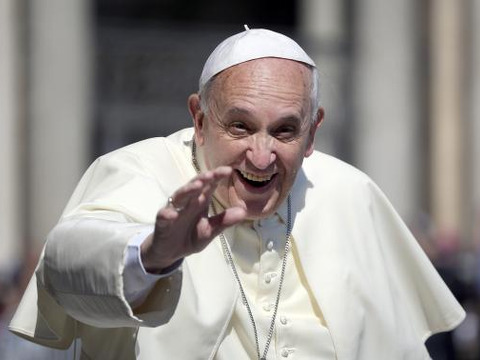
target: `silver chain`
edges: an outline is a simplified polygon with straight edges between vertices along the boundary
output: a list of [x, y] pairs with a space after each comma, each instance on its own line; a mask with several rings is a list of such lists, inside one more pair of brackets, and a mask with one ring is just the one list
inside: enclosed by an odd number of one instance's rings
[[[263, 354], [260, 357], [260, 352], [258, 332], [255, 320], [235, 265], [231, 251], [231, 250], [222, 231], [219, 235], [222, 247], [227, 258], [227, 262], [230, 264], [233, 274], [238, 285], [243, 305], [245, 306], [253, 328], [255, 339], [258, 360], [266, 360], [266, 358], [273, 335], [275, 328], [275, 323], [277, 314], [284, 280], [287, 261], [291, 243], [291, 231], [292, 227], [291, 220], [291, 198], [288, 194], [287, 203], [287, 212], [286, 239], [284, 253], [282, 262], [281, 273], [272, 317]], [[192, 138], [192, 163], [197, 172], [200, 173], [200, 169], [198, 163], [196, 155], [196, 148], [194, 140]], [[218, 214], [213, 203], [212, 204], [212, 208], [214, 215]]]
[[[266, 358], [273, 335], [275, 327], [275, 323], [282, 290], [287, 262], [288, 254], [290, 247], [291, 219], [291, 207], [290, 194], [287, 199], [288, 209], [286, 240], [284, 254], [282, 262], [281, 273], [275, 303], [274, 309], [268, 333], [264, 351], [260, 358], [259, 340], [257, 328], [255, 320], [240, 279], [228, 244], [223, 233], [219, 233], [221, 243], [239, 288], [243, 304], [246, 308], [253, 328], [255, 338], [257, 354], [259, 360], [266, 360]], [[213, 213], [216, 213], [215, 209]]]

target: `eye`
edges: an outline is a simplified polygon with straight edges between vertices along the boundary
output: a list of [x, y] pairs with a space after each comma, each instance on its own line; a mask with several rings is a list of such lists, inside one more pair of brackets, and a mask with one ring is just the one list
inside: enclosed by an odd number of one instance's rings
[[292, 139], [296, 137], [298, 133], [298, 129], [296, 126], [292, 125], [281, 125], [276, 129], [274, 134], [276, 138], [287, 141]]
[[243, 122], [239, 121], [234, 121], [236, 122], [233, 122], [228, 125], [228, 129], [229, 133], [235, 136], [240, 136], [248, 134], [249, 130], [248, 126]]

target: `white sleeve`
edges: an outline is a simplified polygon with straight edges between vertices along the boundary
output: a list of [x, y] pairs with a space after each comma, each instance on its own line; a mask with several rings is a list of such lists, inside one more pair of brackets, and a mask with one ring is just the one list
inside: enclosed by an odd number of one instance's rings
[[168, 276], [179, 268], [182, 262], [181, 259], [160, 274], [153, 274], [146, 271], [141, 260], [140, 251], [140, 247], [143, 242], [153, 231], [154, 227], [153, 225], [135, 236], [129, 241], [125, 258], [123, 277], [124, 287], [124, 295], [129, 304], [133, 307], [140, 305], [158, 280]]

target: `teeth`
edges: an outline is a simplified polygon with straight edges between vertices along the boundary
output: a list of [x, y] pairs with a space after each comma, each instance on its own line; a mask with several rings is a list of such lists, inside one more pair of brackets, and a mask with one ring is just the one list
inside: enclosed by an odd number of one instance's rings
[[242, 175], [242, 176], [251, 181], [261, 182], [265, 182], [270, 180], [271, 179], [273, 175], [261, 176], [259, 176], [245, 172], [240, 170], [240, 172]]

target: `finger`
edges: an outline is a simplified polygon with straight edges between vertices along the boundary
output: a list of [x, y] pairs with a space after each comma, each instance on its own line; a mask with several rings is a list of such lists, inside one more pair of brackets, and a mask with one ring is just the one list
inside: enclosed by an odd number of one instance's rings
[[243, 221], [246, 217], [246, 212], [243, 208], [237, 207], [232, 207], [227, 209], [223, 212], [217, 215], [215, 215], [205, 220], [207, 221], [203, 225], [199, 230], [203, 232], [202, 236], [206, 238], [212, 238], [216, 236], [221, 232], [227, 228]]
[[195, 252], [201, 251], [219, 234], [228, 227], [239, 223], [245, 219], [246, 213], [244, 209], [238, 207], [234, 207], [228, 209], [222, 213], [209, 218], [202, 218], [197, 225], [198, 236], [195, 245], [194, 243]]
[[199, 196], [203, 191], [203, 182], [197, 179], [190, 182], [178, 189], [171, 197], [171, 201], [168, 202], [176, 208], [186, 208], [191, 199]]
[[210, 225], [222, 232], [225, 228], [232, 226], [245, 220], [247, 214], [244, 208], [238, 207], [232, 207], [227, 209], [223, 212], [219, 214], [209, 218]]
[[[176, 191], [172, 196], [172, 202], [176, 208], [186, 208], [192, 200], [197, 199], [194, 203], [195, 206], [204, 206], [208, 204], [212, 195], [220, 180], [224, 179], [230, 175], [232, 171], [232, 168], [227, 166], [222, 166], [210, 171], [208, 171], [198, 175], [198, 176], [186, 185]], [[202, 194], [205, 196], [200, 196]]]
[[176, 200], [171, 201], [176, 206], [181, 208], [174, 209], [183, 215], [191, 215], [196, 216], [200, 213], [207, 213], [208, 209], [211, 199], [211, 195], [216, 187], [216, 183], [210, 183], [208, 185], [203, 183], [203, 186], [186, 192], [177, 193], [174, 195]]
[[215, 183], [226, 177], [230, 176], [233, 170], [231, 167], [227, 166], [221, 166], [212, 170], [199, 174], [195, 179], [202, 181], [204, 184], [204, 186], [208, 186], [210, 184]]
[[215, 169], [211, 171], [206, 172], [198, 176], [198, 180], [202, 181], [203, 185], [203, 193], [213, 193], [213, 191], [218, 185], [221, 180], [226, 178], [231, 175], [232, 169], [231, 167], [223, 166]]
[[210, 202], [212, 196], [218, 185], [221, 180], [226, 178], [230, 176], [232, 172], [233, 171], [231, 167], [225, 166], [221, 166], [223, 167], [219, 167], [212, 171], [212, 176], [214, 177], [207, 179], [209, 180], [205, 181], [204, 189], [203, 193], [206, 199]]
[[214, 174], [214, 176], [218, 178], [222, 178], [230, 176], [233, 171], [232, 167], [228, 166], [220, 166], [213, 170]]
[[156, 229], [163, 231], [164, 231], [169, 228], [173, 221], [174, 221], [179, 217], [179, 213], [172, 208], [168, 207], [166, 207], [161, 209], [157, 212], [156, 221]]

